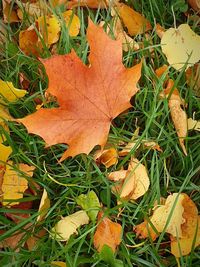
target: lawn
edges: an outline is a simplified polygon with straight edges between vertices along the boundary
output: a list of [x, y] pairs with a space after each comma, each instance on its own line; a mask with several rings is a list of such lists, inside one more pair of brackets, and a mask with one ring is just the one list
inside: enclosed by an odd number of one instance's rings
[[[59, 161], [63, 154], [68, 148], [67, 144], [56, 144], [46, 148], [44, 139], [35, 134], [29, 134], [26, 127], [15, 120], [33, 113], [41, 108], [58, 108], [58, 103], [55, 98], [50, 97], [45, 93], [48, 87], [48, 78], [43, 65], [39, 59], [50, 58], [52, 54], [68, 54], [73, 48], [81, 60], [87, 65], [90, 48], [87, 41], [86, 33], [88, 25], [88, 16], [96, 25], [103, 21], [111, 29], [109, 37], [114, 38], [113, 27], [113, 20], [110, 6], [103, 9], [77, 6], [73, 10], [80, 20], [80, 30], [77, 36], [70, 36], [68, 29], [60, 15], [67, 9], [65, 3], [56, 6], [46, 3], [48, 7], [48, 12], [59, 18], [61, 28], [58, 41], [53, 44], [48, 45], [46, 38], [39, 37], [41, 47], [37, 55], [26, 53], [19, 46], [19, 38], [20, 32], [28, 28], [35, 20], [27, 11], [22, 8], [22, 17], [19, 22], [3, 23], [3, 9], [1, 13], [2, 19], [0, 23], [2, 33], [0, 37], [0, 54], [1, 80], [12, 82], [15, 87], [27, 91], [24, 97], [12, 102], [0, 97], [0, 105], [7, 108], [13, 119], [6, 120], [9, 130], [1, 123], [6, 119], [0, 114], [0, 136], [4, 145], [11, 147], [12, 151], [9, 157], [9, 161], [0, 163], [1, 172], [0, 177], [2, 181], [6, 166], [14, 166], [14, 171], [27, 179], [29, 183], [29, 187], [18, 201], [11, 199], [6, 202], [1, 201], [0, 218], [0, 266], [4, 267], [19, 266], [37, 266], [41, 267], [54, 266], [53, 261], [65, 262], [67, 267], [108, 266], [118, 267], [145, 266], [152, 267], [156, 266], [169, 267], [177, 266], [188, 267], [200, 266], [200, 249], [193, 247], [191, 253], [178, 259], [170, 253], [170, 241], [169, 234], [162, 232], [154, 242], [151, 238], [142, 239], [138, 238], [133, 228], [152, 215], [152, 210], [156, 203], [160, 204], [161, 198], [165, 198], [174, 193], [186, 193], [200, 211], [200, 136], [199, 131], [193, 130], [188, 131], [185, 140], [187, 155], [183, 153], [171, 115], [167, 97], [160, 97], [163, 90], [166, 74], [158, 78], [154, 71], [166, 63], [168, 67], [168, 75], [173, 81], [181, 97], [185, 102], [183, 109], [189, 118], [200, 120], [200, 108], [199, 93], [186, 81], [185, 67], [180, 71], [170, 66], [161, 48], [161, 42], [156, 30], [156, 22], [166, 29], [188, 23], [195, 33], [200, 34], [200, 19], [192, 8], [183, 0], [161, 0], [135, 1], [125, 1], [130, 7], [144, 16], [152, 24], [152, 29], [146, 33], [138, 34], [132, 38], [140, 45], [138, 50], [129, 47], [128, 51], [124, 51], [122, 60], [125, 67], [129, 68], [142, 61], [141, 77], [138, 83], [139, 90], [131, 99], [132, 107], [118, 115], [112, 122], [108, 136], [107, 144], [116, 149], [117, 153], [123, 149], [127, 143], [135, 143], [125, 156], [118, 156], [118, 162], [107, 168], [104, 164], [94, 161], [95, 153], [100, 147], [96, 145], [88, 155], [84, 153]], [[102, 253], [96, 249], [93, 242], [94, 235], [101, 220], [95, 219], [77, 229], [77, 234], [72, 234], [67, 242], [60, 241], [50, 234], [55, 224], [63, 218], [82, 209], [77, 203], [77, 198], [82, 194], [86, 194], [93, 190], [101, 203], [99, 210], [104, 211], [104, 215], [108, 218], [122, 226], [121, 242], [114, 253], [107, 246]], [[150, 182], [150, 186], [144, 195], [135, 200], [120, 197], [119, 193], [113, 193], [113, 182], [108, 179], [109, 173], [123, 169], [127, 170], [130, 161], [133, 157], [138, 159], [146, 168]], [[51, 204], [42, 219], [38, 221], [40, 201], [44, 188], [47, 192]], [[32, 178], [18, 168], [21, 163], [34, 167]], [[160, 149], [153, 149], [144, 144], [152, 141], [159, 145]], [[10, 1], [13, 9], [21, 5], [22, 1]], [[27, 241], [31, 236], [35, 246], [28, 245]], [[39, 35], [38, 29], [34, 26], [37, 34]], [[175, 206], [173, 212], [177, 211]]]

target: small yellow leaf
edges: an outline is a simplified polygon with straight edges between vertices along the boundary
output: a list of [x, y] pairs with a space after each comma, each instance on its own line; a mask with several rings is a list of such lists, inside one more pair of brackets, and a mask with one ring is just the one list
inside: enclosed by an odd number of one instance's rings
[[[34, 168], [36, 167], [25, 165], [27, 164], [19, 164], [18, 169], [19, 167], [19, 171], [13, 168], [13, 162], [9, 161], [4, 174], [3, 179], [2, 189], [3, 193], [3, 198], [2, 205], [9, 205], [10, 206], [15, 205], [20, 203], [16, 200], [22, 197], [24, 192], [28, 187], [28, 183], [27, 178], [26, 180], [20, 172], [24, 172], [26, 176], [32, 177]], [[6, 201], [7, 199], [11, 200], [15, 200], [17, 201], [10, 202]]]
[[161, 44], [163, 53], [165, 54], [170, 65], [174, 67], [175, 69], [180, 71], [184, 66], [186, 64], [187, 64], [186, 69], [200, 60], [200, 55], [199, 51], [200, 43], [200, 36], [196, 34], [196, 33], [192, 31], [188, 24], [181, 24], [177, 29], [173, 28], [171, 28], [164, 32], [164, 33], [161, 40]]
[[118, 3], [116, 6], [116, 9], [118, 13], [120, 18], [122, 19], [123, 23], [127, 29], [129, 34], [132, 36], [139, 34], [141, 34], [151, 29], [152, 28], [148, 20], [143, 16], [139, 13], [134, 10], [128, 6], [122, 3]]
[[70, 10], [68, 10], [63, 13], [62, 14], [66, 23], [67, 29], [68, 27], [69, 35], [72, 36], [77, 36], [79, 32], [80, 28], [80, 21], [78, 16], [72, 13], [74, 12]]
[[8, 158], [12, 152], [12, 148], [10, 146], [6, 146], [0, 143], [0, 165], [2, 165], [2, 164], [7, 162]]
[[45, 43], [49, 46], [55, 43], [59, 40], [59, 36], [61, 28], [60, 25], [59, 20], [53, 15], [51, 16], [45, 16], [39, 17], [37, 21], [38, 25], [39, 31], [41, 34], [43, 38]]
[[94, 158], [96, 162], [104, 165], [108, 168], [113, 165], [114, 165], [118, 163], [118, 155], [117, 150], [113, 147], [111, 147], [111, 148], [103, 150], [104, 151], [99, 150], [95, 153]]
[[57, 266], [62, 267], [67, 267], [66, 263], [59, 261], [53, 261], [52, 263], [51, 261], [52, 267], [54, 266], [55, 267]]
[[48, 210], [50, 207], [50, 201], [48, 197], [48, 195], [46, 189], [44, 189], [42, 197], [40, 203], [38, 212], [41, 214], [37, 217], [37, 222], [38, 222], [44, 219], [45, 216], [48, 211]]
[[12, 82], [9, 82], [0, 80], [0, 103], [13, 102], [20, 98], [24, 97], [27, 92], [26, 90], [22, 90], [18, 89], [13, 86]]
[[200, 121], [194, 120], [191, 118], [190, 118], [187, 120], [188, 124], [188, 130], [193, 130], [200, 131]]
[[63, 218], [52, 228], [51, 233], [51, 237], [54, 239], [61, 241], [68, 241], [68, 240], [72, 234], [77, 234], [77, 228], [79, 228], [81, 226], [89, 223], [89, 218], [86, 212], [81, 210]]

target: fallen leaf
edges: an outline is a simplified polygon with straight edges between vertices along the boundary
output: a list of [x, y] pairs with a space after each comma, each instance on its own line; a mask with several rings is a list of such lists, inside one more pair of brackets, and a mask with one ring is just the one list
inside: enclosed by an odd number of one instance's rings
[[150, 236], [154, 241], [157, 237], [157, 233], [160, 233], [164, 231], [164, 228], [166, 233], [170, 233], [171, 235], [175, 237], [179, 237], [183, 236], [182, 228], [181, 227], [182, 225], [185, 221], [184, 217], [183, 219], [184, 208], [182, 204], [184, 197], [183, 193], [181, 194], [175, 193], [169, 196], [168, 196], [164, 205], [161, 205], [154, 209], [152, 217], [150, 219], [151, 224], [146, 220], [142, 223], [133, 228], [139, 238], [146, 238]]
[[19, 18], [18, 18], [16, 10], [13, 9], [13, 1], [11, 4], [10, 2], [6, 0], [2, 0], [3, 10], [3, 18], [5, 23], [9, 23], [18, 22], [19, 20]]
[[158, 38], [162, 38], [165, 31], [165, 30], [158, 22], [156, 25], [155, 31], [156, 29], [156, 34], [160, 37]]
[[108, 175], [108, 179], [116, 181], [121, 181], [121, 183], [116, 187], [114, 187], [114, 191], [116, 191], [120, 194], [120, 198], [127, 198], [131, 200], [135, 200], [137, 199], [146, 193], [149, 187], [149, 178], [145, 166], [140, 163], [136, 158], [132, 158], [129, 164], [128, 170], [127, 171], [123, 170], [112, 172]]
[[68, 241], [71, 235], [73, 234], [77, 234], [77, 228], [79, 228], [81, 226], [89, 223], [89, 218], [86, 212], [84, 211], [79, 211], [72, 214], [61, 219], [51, 230], [51, 237], [54, 239], [61, 241]]
[[0, 165], [4, 165], [7, 161], [9, 157], [12, 152], [12, 148], [10, 146], [6, 146], [0, 143]]
[[184, 256], [189, 254], [191, 251], [194, 244], [194, 249], [198, 246], [200, 245], [200, 216], [198, 216], [198, 212], [197, 208], [195, 204], [186, 194], [181, 194], [185, 197], [184, 198], [182, 202], [182, 205], [184, 209], [183, 217], [185, 221], [184, 222], [181, 226], [182, 232], [182, 236], [181, 236], [177, 238], [173, 236], [169, 237], [171, 238], [171, 250], [172, 254], [178, 257]]
[[177, 70], [181, 71], [181, 70], [185, 65], [186, 63], [186, 69], [191, 66], [198, 62], [200, 59], [199, 46], [200, 48], [200, 36], [196, 34], [196, 33], [192, 31], [188, 24], [181, 24], [177, 29], [173, 28], [171, 28], [165, 31], [161, 40], [161, 45], [163, 53], [165, 54], [170, 65], [176, 69]]
[[132, 36], [136, 35], [141, 34], [151, 29], [153, 29], [152, 28], [149, 21], [143, 16], [139, 13], [134, 10], [128, 6], [122, 3], [118, 3], [116, 6], [117, 14], [118, 12], [119, 16], [123, 22], [123, 23], [127, 29], [129, 34]]
[[47, 14], [47, 6], [45, 2], [40, 0], [36, 2], [31, 3], [33, 2], [20, 3], [20, 7], [17, 10], [17, 14], [20, 20], [23, 20], [24, 14], [29, 17], [29, 20], [31, 16], [32, 17], [35, 19], [43, 15]]
[[37, 21], [39, 31], [43, 39], [45, 44], [47, 44], [47, 46], [49, 46], [55, 43], [59, 40], [59, 36], [61, 28], [60, 25], [59, 20], [53, 15], [49, 16], [43, 16], [38, 18]]
[[34, 231], [30, 237], [26, 240], [26, 244], [29, 251], [32, 251], [36, 249], [38, 244], [39, 240], [46, 235], [46, 231], [45, 229], [41, 229], [39, 232], [35, 233], [35, 229]]
[[192, 8], [196, 11], [199, 12], [200, 10], [200, 0], [187, 0], [187, 1]]
[[66, 263], [59, 261], [54, 261], [50, 263], [52, 264], [52, 266], [66, 267], [67, 267]]
[[87, 213], [90, 219], [94, 222], [96, 219], [97, 215], [99, 211], [100, 205], [99, 200], [95, 192], [93, 191], [91, 191], [86, 194], [82, 194], [78, 196], [76, 200], [77, 204], [81, 206]]
[[194, 120], [191, 118], [190, 117], [187, 121], [188, 125], [188, 130], [193, 130], [200, 131], [200, 121]]
[[[174, 81], [171, 79], [169, 79], [167, 83], [167, 85], [163, 93], [160, 94], [161, 97], [165, 96], [168, 97], [168, 103], [172, 120], [178, 136], [180, 145], [185, 155], [187, 155], [187, 152], [185, 146], [184, 141], [187, 135], [187, 115], [185, 111], [183, 110], [181, 106], [184, 105], [184, 101], [181, 98], [179, 92], [176, 88], [174, 90]], [[173, 93], [172, 91], [173, 89]], [[171, 97], [170, 95], [171, 93]]]
[[[3, 197], [2, 205], [6, 205], [11, 206], [20, 203], [17, 201], [20, 197], [21, 199], [24, 192], [28, 187], [28, 180], [24, 178], [21, 172], [25, 174], [27, 176], [32, 177], [35, 167], [20, 163], [18, 167], [19, 171], [15, 170], [13, 166], [13, 162], [9, 160], [7, 166], [6, 164], [6, 169], [4, 174], [3, 181], [2, 185]], [[8, 200], [17, 200], [12, 202], [6, 201]]]
[[122, 231], [122, 227], [120, 224], [113, 222], [109, 219], [105, 217], [103, 217], [103, 213], [101, 212], [99, 212], [98, 219], [99, 223], [97, 226], [96, 233], [95, 231], [93, 242], [94, 242], [94, 246], [100, 253], [104, 245], [105, 245], [109, 246], [115, 253], [117, 246], [121, 243]]
[[0, 80], [0, 104], [6, 104], [8, 102], [13, 102], [22, 97], [24, 97], [27, 92], [28, 91], [24, 90], [18, 89], [14, 87], [12, 82], [9, 82]]
[[[139, 136], [139, 127], [137, 127], [133, 134], [133, 135], [130, 142], [120, 151], [119, 152], [119, 156], [125, 156], [129, 154], [130, 152], [135, 146], [138, 140], [137, 140]], [[140, 145], [139, 143], [135, 149], [136, 151]]]
[[50, 208], [50, 201], [48, 197], [48, 195], [46, 189], [45, 190], [44, 188], [43, 193], [40, 203], [38, 211], [39, 215], [37, 218], [37, 222], [41, 221], [42, 220], [43, 220], [47, 213], [49, 208]]
[[159, 144], [153, 141], [146, 141], [143, 143], [144, 147], [145, 147], [150, 149], [160, 151], [158, 152], [162, 152], [164, 151], [160, 148]]
[[138, 90], [136, 84], [140, 77], [141, 73], [141, 63], [131, 68], [127, 69], [122, 65], [122, 50], [120, 41], [112, 40], [104, 33], [103, 29], [97, 26], [90, 21], [87, 32], [87, 39], [89, 40], [90, 50], [89, 60], [90, 66], [85, 66], [76, 55], [74, 51], [67, 55], [57, 55], [45, 60], [42, 60], [49, 78], [49, 85], [48, 92], [57, 98], [60, 107], [48, 109], [40, 108], [37, 112], [17, 121], [23, 123], [27, 128], [29, 133], [34, 133], [40, 135], [46, 142], [48, 146], [60, 143], [65, 143], [69, 145], [68, 150], [62, 155], [61, 161], [70, 156], [74, 156], [81, 153], [88, 153], [97, 145], [104, 147], [109, 132], [111, 121], [121, 113], [131, 107], [130, 99]]
[[39, 56], [42, 50], [42, 46], [38, 40], [38, 35], [35, 29], [36, 26], [31, 25], [29, 28], [23, 31], [20, 31], [19, 36], [19, 46], [22, 51], [27, 55], [30, 55]]
[[113, 147], [111, 147], [111, 148], [103, 150], [104, 151], [100, 150], [96, 151], [95, 155], [94, 153], [94, 158], [97, 163], [102, 164], [106, 166], [106, 168], [108, 168], [118, 163], [118, 154], [117, 150]]
[[200, 63], [195, 64], [193, 67], [188, 68], [186, 71], [186, 79], [187, 83], [189, 86], [194, 92], [196, 96], [200, 97]]
[[73, 37], [78, 35], [80, 28], [80, 21], [78, 16], [73, 13], [73, 11], [69, 10], [68, 10], [63, 13], [62, 14], [64, 19], [66, 23], [66, 27], [68, 28], [69, 35]]

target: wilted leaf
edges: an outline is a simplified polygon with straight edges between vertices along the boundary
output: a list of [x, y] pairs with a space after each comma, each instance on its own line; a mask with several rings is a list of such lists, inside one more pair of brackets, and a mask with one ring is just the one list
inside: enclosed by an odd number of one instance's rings
[[95, 231], [93, 243], [94, 241], [94, 247], [100, 252], [105, 244], [106, 245], [108, 246], [115, 252], [117, 247], [121, 242], [122, 232], [122, 228], [120, 224], [113, 222], [109, 219], [105, 217], [103, 219], [103, 215], [102, 212], [99, 212], [98, 219], [99, 223], [97, 226], [96, 233]]
[[[165, 88], [164, 93], [159, 94], [162, 98], [164, 94], [167, 98], [168, 96], [168, 103], [172, 120], [174, 124], [177, 134], [179, 138], [179, 142], [182, 149], [185, 155], [187, 155], [187, 152], [185, 147], [184, 140], [186, 138], [187, 134], [187, 115], [185, 111], [183, 110], [181, 106], [184, 105], [184, 101], [181, 98], [179, 92], [176, 88], [174, 90], [174, 81], [171, 79], [169, 79], [167, 83], [167, 87]], [[173, 93], [172, 91], [173, 89]], [[170, 95], [171, 93], [171, 97]]]
[[68, 241], [68, 240], [72, 234], [77, 234], [77, 228], [79, 228], [81, 226], [89, 223], [89, 218], [86, 212], [84, 211], [79, 211], [63, 218], [52, 228], [51, 233], [51, 237], [54, 239], [61, 241]]
[[99, 150], [95, 153], [94, 158], [96, 162], [104, 165], [108, 168], [113, 165], [117, 164], [118, 162], [118, 154], [117, 150], [113, 147], [111, 147], [111, 148], [103, 150], [104, 151]]
[[48, 210], [50, 207], [50, 201], [48, 197], [48, 195], [46, 189], [45, 190], [44, 188], [43, 193], [40, 203], [38, 211], [39, 213], [39, 217], [38, 215], [37, 220], [38, 222], [44, 219], [45, 216], [48, 211]]
[[164, 205], [161, 205], [154, 209], [152, 217], [150, 219], [151, 224], [146, 221], [145, 221], [139, 225], [137, 225], [134, 229], [137, 235], [141, 238], [146, 238], [150, 236], [154, 241], [157, 237], [157, 233], [160, 233], [164, 231], [164, 228], [166, 233], [170, 233], [174, 237], [178, 236], [179, 237], [183, 236], [182, 228], [181, 227], [185, 220], [183, 216], [184, 210], [184, 208], [182, 204], [184, 198], [184, 194], [179, 194], [175, 193], [172, 195], [168, 196]]
[[60, 143], [65, 143], [69, 145], [69, 149], [63, 154], [61, 161], [70, 156], [74, 156], [81, 153], [88, 153], [97, 145], [104, 146], [106, 142], [112, 120], [122, 112], [130, 107], [130, 98], [138, 91], [136, 84], [141, 74], [141, 63], [131, 68], [127, 69], [122, 65], [122, 49], [120, 41], [111, 40], [104, 32], [101, 28], [96, 26], [90, 20], [87, 32], [87, 37], [89, 41], [90, 49], [89, 59], [90, 63], [89, 67], [83, 64], [73, 51], [67, 55], [57, 55], [42, 61], [46, 69], [47, 74], [49, 78], [49, 85], [48, 92], [57, 98], [60, 107], [48, 109], [41, 108], [33, 114], [17, 121], [25, 125], [30, 133], [34, 133], [40, 135], [46, 142], [48, 146]]
[[[25, 173], [26, 176], [32, 177], [35, 167], [20, 163], [18, 167], [19, 171], [16, 170], [13, 166], [12, 160], [11, 162], [10, 160], [6, 166], [6, 169], [4, 174], [2, 187], [3, 195], [3, 199], [2, 204], [11, 206], [19, 203], [17, 200], [22, 197], [24, 192], [28, 187], [28, 183], [27, 178], [26, 180], [20, 172]], [[17, 201], [10, 202], [5, 200], [15, 200]]]
[[10, 1], [4, 0], [2, 0], [3, 10], [3, 14], [4, 22], [7, 23], [18, 22], [19, 20], [19, 18], [18, 18], [16, 10], [13, 9], [13, 1], [11, 4]]
[[186, 69], [190, 66], [196, 63], [200, 60], [200, 55], [199, 51], [200, 43], [200, 36], [196, 34], [191, 29], [188, 24], [181, 24], [177, 29], [173, 28], [168, 29], [163, 35], [162, 39], [161, 40], [161, 44], [163, 53], [165, 54], [170, 65], [174, 67], [175, 69], [180, 71], [184, 66], [186, 63]]
[[39, 240], [46, 235], [46, 231], [45, 229], [41, 229], [38, 233], [35, 233], [35, 230], [32, 234], [26, 241], [26, 244], [29, 251], [32, 251], [36, 249], [38, 244]]
[[141, 34], [151, 29], [152, 28], [148, 20], [143, 16], [139, 13], [134, 10], [128, 6], [122, 3], [118, 3], [116, 9], [118, 13], [120, 18], [122, 19], [123, 23], [127, 29], [129, 34], [132, 36], [139, 34]]
[[0, 103], [2, 103], [4, 104], [8, 102], [13, 102], [22, 97], [24, 97], [27, 92], [28, 91], [24, 90], [18, 89], [13, 86], [12, 82], [9, 82], [0, 80]]
[[193, 130], [200, 131], [200, 121], [194, 120], [191, 118], [190, 118], [187, 120], [188, 124], [188, 130]]
[[108, 178], [111, 180], [118, 181], [122, 181], [122, 183], [118, 184], [116, 188], [114, 187], [115, 192], [116, 191], [120, 194], [120, 198], [127, 198], [131, 200], [135, 200], [145, 194], [149, 187], [149, 178], [145, 166], [140, 163], [136, 158], [132, 158], [129, 164], [128, 170], [127, 171], [123, 170], [113, 172], [108, 175]]
[[77, 204], [81, 206], [87, 213], [90, 219], [94, 222], [96, 219], [97, 215], [99, 211], [100, 205], [99, 200], [95, 192], [93, 191], [91, 191], [86, 194], [82, 194], [78, 196], [76, 200]]

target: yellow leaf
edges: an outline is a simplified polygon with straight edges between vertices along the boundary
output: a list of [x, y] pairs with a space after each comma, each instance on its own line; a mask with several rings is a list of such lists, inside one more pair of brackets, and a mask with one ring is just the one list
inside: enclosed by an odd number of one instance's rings
[[152, 28], [148, 20], [143, 16], [139, 13], [134, 10], [128, 6], [122, 3], [118, 3], [116, 6], [116, 9], [118, 13], [120, 18], [122, 19], [123, 23], [127, 29], [129, 34], [132, 36], [139, 34], [141, 34], [151, 29]]
[[71, 10], [68, 10], [63, 13], [62, 14], [66, 23], [66, 25], [68, 29], [69, 35], [72, 36], [77, 36], [79, 32], [80, 28], [80, 21], [78, 16], [74, 14], [73, 13]]
[[39, 31], [41, 34], [44, 40], [45, 44], [46, 44], [49, 46], [57, 42], [59, 39], [60, 30], [61, 30], [59, 21], [56, 17], [52, 15], [53, 16], [45, 16], [39, 17], [37, 21], [38, 25]]
[[[8, 134], [9, 132], [9, 128], [6, 123], [6, 121], [11, 120], [13, 119], [11, 115], [9, 113], [7, 107], [4, 106], [0, 104], [0, 127], [2, 127]], [[0, 135], [0, 143], [4, 143], [2, 142], [6, 141], [6, 138], [4, 134], [2, 132]]]
[[96, 162], [104, 165], [108, 168], [113, 165], [117, 164], [118, 162], [118, 155], [117, 150], [113, 147], [111, 147], [111, 148], [103, 150], [104, 151], [99, 150], [95, 153], [94, 158], [96, 161]]
[[190, 118], [187, 120], [188, 124], [188, 130], [193, 130], [200, 131], [200, 121], [194, 120], [191, 118]]
[[[25, 165], [27, 164], [19, 164], [18, 169], [19, 167], [19, 171], [13, 168], [13, 162], [9, 161], [4, 174], [2, 188], [3, 194], [3, 198], [2, 205], [8, 205], [10, 206], [15, 205], [20, 203], [16, 200], [22, 197], [24, 192], [28, 187], [28, 183], [27, 179], [25, 179], [21, 173], [21, 172], [25, 173], [26, 176], [32, 177], [34, 168], [36, 167]], [[17, 201], [10, 202], [6, 201], [7, 199], [11, 200], [15, 200]]]
[[6, 146], [0, 143], [0, 165], [2, 165], [2, 163], [6, 163], [9, 157], [12, 152], [12, 148], [10, 146]]
[[57, 267], [55, 266], [63, 267], [67, 267], [66, 263], [59, 261], [53, 261], [52, 263], [51, 261], [52, 267], [54, 266]]
[[42, 197], [40, 203], [38, 212], [41, 214], [37, 217], [37, 221], [39, 221], [43, 220], [50, 207], [50, 201], [48, 197], [48, 195], [46, 189], [44, 189]]
[[194, 248], [195, 248], [200, 245], [200, 216], [198, 216], [198, 212], [197, 208], [195, 204], [186, 194], [181, 194], [185, 197], [184, 198], [182, 202], [182, 205], [184, 209], [183, 217], [185, 221], [181, 226], [182, 230], [182, 237], [177, 238], [172, 236], [170, 237], [171, 239], [171, 253], [177, 257], [188, 255], [191, 251], [194, 244]]
[[20, 98], [24, 97], [27, 92], [26, 90], [22, 90], [18, 89], [13, 86], [12, 82], [9, 82], [0, 80], [0, 103], [12, 102], [16, 101], [19, 97]]
[[89, 223], [89, 218], [86, 212], [81, 210], [63, 218], [52, 228], [51, 233], [51, 237], [60, 241], [68, 241], [68, 240], [72, 234], [77, 234], [77, 228], [79, 228], [81, 226]]
[[181, 24], [177, 29], [173, 28], [171, 28], [164, 32], [164, 33], [161, 40], [162, 50], [164, 54], [165, 54], [170, 65], [172, 65], [175, 69], [180, 71], [184, 66], [186, 64], [187, 64], [186, 69], [200, 60], [200, 55], [199, 51], [200, 43], [200, 36], [196, 34], [191, 29], [188, 24]]
[[157, 237], [157, 235], [152, 226], [151, 227], [152, 224], [159, 234], [160, 233], [164, 231], [164, 228], [166, 233], [170, 233], [171, 235], [175, 237], [179, 237], [183, 236], [182, 228], [181, 227], [185, 220], [183, 217], [184, 208], [183, 207], [182, 202], [184, 198], [183, 194], [174, 193], [173, 195], [168, 196], [164, 205], [161, 205], [154, 209], [154, 211], [152, 217], [150, 218], [151, 224], [146, 221], [143, 223], [135, 227], [135, 230], [138, 236], [142, 238], [146, 238], [150, 235], [153, 240]]

